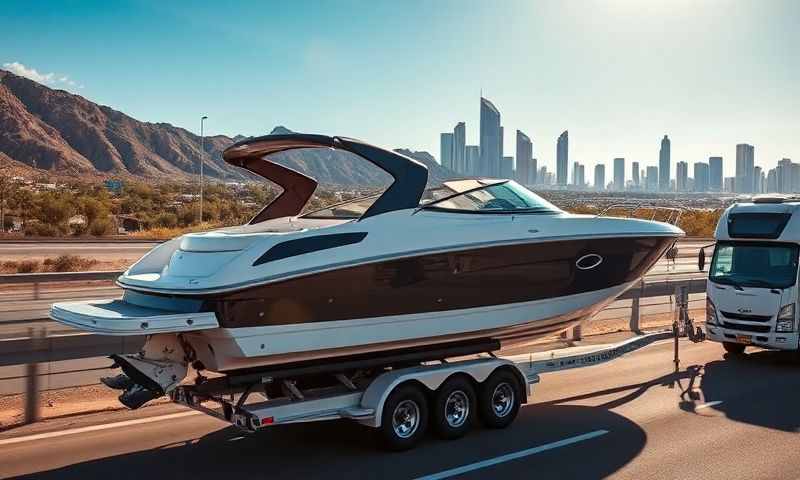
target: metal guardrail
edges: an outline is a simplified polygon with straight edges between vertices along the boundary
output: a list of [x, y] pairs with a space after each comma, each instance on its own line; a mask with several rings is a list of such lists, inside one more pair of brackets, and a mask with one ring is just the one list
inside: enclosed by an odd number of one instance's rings
[[32, 284], [62, 282], [105, 280], [114, 280], [121, 275], [124, 271], [86, 271], [84, 272], [56, 272], [34, 273], [0, 274], [0, 284]]

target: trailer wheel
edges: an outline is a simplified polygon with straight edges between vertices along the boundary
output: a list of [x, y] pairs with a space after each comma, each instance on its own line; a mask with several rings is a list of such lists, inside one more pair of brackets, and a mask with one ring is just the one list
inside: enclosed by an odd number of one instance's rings
[[466, 434], [472, 426], [476, 404], [476, 397], [475, 390], [471, 382], [463, 377], [458, 376], [449, 379], [436, 390], [432, 403], [432, 413], [433, 425], [438, 436], [444, 439], [456, 439]]
[[744, 353], [746, 345], [737, 343], [729, 342], [723, 342], [723, 346], [726, 352], [735, 355], [740, 355]]
[[522, 390], [516, 377], [512, 372], [504, 369], [496, 371], [486, 380], [481, 384], [479, 392], [479, 414], [484, 426], [491, 428], [504, 428], [511, 424], [517, 415], [522, 401]]
[[411, 449], [421, 440], [425, 433], [428, 419], [428, 410], [427, 399], [419, 387], [413, 384], [404, 384], [394, 389], [384, 403], [380, 430], [384, 445], [389, 450], [399, 451]]

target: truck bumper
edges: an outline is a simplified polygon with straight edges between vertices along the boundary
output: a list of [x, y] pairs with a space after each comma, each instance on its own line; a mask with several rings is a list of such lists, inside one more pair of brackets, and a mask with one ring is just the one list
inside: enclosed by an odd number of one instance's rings
[[785, 350], [797, 350], [800, 338], [800, 334], [796, 332], [777, 333], [773, 332], [763, 333], [756, 333], [736, 330], [722, 327], [712, 324], [706, 324], [707, 340], [719, 342], [741, 343], [770, 349]]

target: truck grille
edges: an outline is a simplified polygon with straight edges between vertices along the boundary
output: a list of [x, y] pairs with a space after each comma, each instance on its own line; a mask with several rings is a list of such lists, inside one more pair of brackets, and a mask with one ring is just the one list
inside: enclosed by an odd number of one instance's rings
[[723, 327], [737, 330], [750, 332], [761, 333], [768, 333], [771, 329], [771, 325], [754, 325], [738, 323], [724, 321]]
[[744, 314], [722, 311], [721, 310], [722, 315], [730, 319], [735, 320], [747, 321], [760, 322], [766, 322], [771, 320], [771, 316], [760, 315]]

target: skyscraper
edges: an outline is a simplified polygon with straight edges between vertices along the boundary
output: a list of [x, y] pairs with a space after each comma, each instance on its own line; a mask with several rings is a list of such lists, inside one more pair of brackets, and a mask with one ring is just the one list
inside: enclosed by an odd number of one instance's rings
[[625, 158], [616, 158], [613, 160], [614, 170], [614, 190], [619, 191], [625, 191]]
[[747, 144], [738, 144], [736, 147], [736, 172], [734, 188], [736, 193], [753, 193], [755, 184], [754, 179], [754, 146]]
[[441, 133], [440, 140], [440, 163], [443, 167], [451, 169], [453, 168], [453, 153], [454, 133]]
[[632, 162], [632, 181], [634, 190], [640, 190], [641, 188], [640, 181], [640, 177], [639, 162]]
[[579, 163], [577, 167], [576, 182], [576, 187], [579, 189], [584, 189], [586, 185], [585, 178], [585, 166]]
[[684, 192], [688, 191], [688, 163], [684, 161], [679, 161], [676, 165], [676, 190], [679, 192]]
[[466, 146], [465, 142], [466, 138], [465, 133], [465, 122], [460, 122], [455, 126], [453, 134], [454, 135], [453, 158], [453, 169], [460, 174], [467, 174], [465, 166], [466, 152], [465, 153]]
[[503, 156], [501, 163], [501, 168], [500, 177], [504, 179], [514, 179], [514, 158], [511, 156]]
[[478, 176], [500, 177], [501, 150], [501, 141], [500, 112], [488, 99], [481, 97], [480, 102], [480, 158]]
[[694, 192], [709, 192], [709, 175], [710, 169], [709, 164], [701, 162], [695, 162], [694, 165], [694, 169], [693, 173], [694, 179]]
[[471, 176], [480, 176], [479, 172], [480, 156], [479, 150], [479, 146], [475, 145], [467, 145], [465, 148], [465, 174]]
[[543, 182], [541, 178], [539, 178], [538, 162], [537, 158], [533, 158], [530, 163], [530, 184], [533, 185]]
[[568, 131], [564, 131], [558, 138], [557, 143], [556, 168], [556, 180], [558, 185], [563, 186], [567, 185], [568, 171]]
[[648, 166], [646, 169], [646, 190], [650, 192], [654, 192], [658, 190], [660, 184], [659, 179], [659, 174], [658, 167], [652, 166]]
[[578, 184], [577, 177], [580, 163], [576, 161], [577, 162], [573, 162], [572, 174], [571, 181], [570, 183], [575, 186], [579, 185]]
[[532, 164], [532, 143], [529, 137], [521, 131], [517, 129], [516, 134], [516, 158], [517, 180], [523, 185], [529, 185], [535, 183], [532, 177], [535, 177], [535, 173], [536, 166]]
[[723, 157], [709, 157], [709, 191], [720, 192], [723, 190]]
[[790, 159], [784, 158], [778, 162], [776, 169], [776, 187], [775, 192], [784, 193], [793, 193], [792, 174], [792, 163]]
[[754, 184], [753, 193], [764, 193], [764, 181], [765, 181], [763, 172], [761, 167], [755, 165], [754, 170]]
[[596, 164], [594, 172], [594, 189], [598, 191], [603, 191], [605, 188], [605, 165], [601, 164]]
[[665, 192], [670, 190], [670, 168], [671, 156], [670, 152], [671, 148], [671, 143], [667, 135], [662, 138], [659, 154], [658, 179], [659, 191]]

